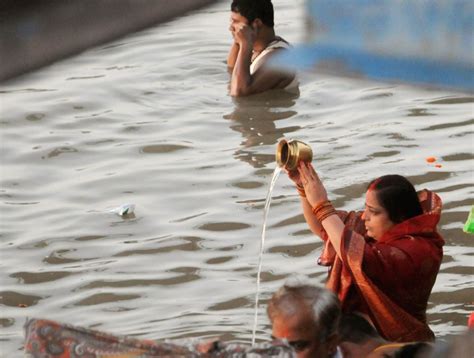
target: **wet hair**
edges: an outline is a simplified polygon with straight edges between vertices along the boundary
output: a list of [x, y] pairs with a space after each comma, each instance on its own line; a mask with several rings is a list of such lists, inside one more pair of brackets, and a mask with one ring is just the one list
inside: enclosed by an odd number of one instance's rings
[[251, 23], [257, 18], [261, 20], [263, 24], [269, 27], [274, 27], [274, 11], [273, 6], [271, 0], [233, 0], [231, 7], [231, 11], [238, 13], [247, 19]]
[[362, 344], [366, 342], [370, 339], [376, 339], [381, 338], [379, 334], [373, 326], [363, 317], [357, 314], [349, 313], [342, 316], [339, 324], [338, 331], [341, 342], [349, 342], [357, 344]]
[[326, 342], [332, 335], [336, 334], [341, 314], [341, 309], [339, 301], [335, 294], [324, 288], [304, 284], [293, 286], [287, 283], [274, 293], [267, 307], [267, 312], [270, 319], [273, 323], [274, 318], [287, 311], [288, 313], [288, 307], [293, 307], [296, 309], [295, 305], [303, 305], [297, 308], [310, 309], [312, 313], [312, 320], [318, 328], [319, 334], [319, 342]]
[[378, 201], [382, 207], [386, 210], [391, 221], [396, 224], [416, 216], [421, 215], [423, 211], [415, 189], [411, 183], [404, 177], [399, 175], [385, 175], [374, 180], [368, 185], [368, 190], [375, 190]]

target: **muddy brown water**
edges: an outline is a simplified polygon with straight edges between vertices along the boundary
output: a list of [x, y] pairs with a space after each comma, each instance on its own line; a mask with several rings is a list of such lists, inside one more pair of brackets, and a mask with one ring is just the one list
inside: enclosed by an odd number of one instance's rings
[[[0, 86], [1, 170], [0, 335], [2, 355], [21, 356], [25, 317], [40, 317], [130, 336], [155, 339], [193, 337], [215, 337], [245, 343], [251, 342], [258, 258], [265, 197], [275, 165], [274, 151], [279, 138], [297, 138], [313, 146], [314, 161], [337, 208], [362, 209], [366, 184], [374, 177], [390, 173], [404, 174], [418, 187], [437, 191], [445, 205], [439, 228], [446, 241], [444, 260], [429, 302], [428, 319], [437, 336], [445, 338], [465, 330], [468, 314], [473, 311], [474, 238], [461, 231], [472, 203], [474, 98], [469, 94], [431, 90], [410, 86], [326, 76], [314, 73], [301, 76], [300, 95], [272, 92], [235, 101], [227, 95], [228, 76], [224, 61], [231, 38], [228, 32], [228, 4], [224, 2], [71, 58]], [[322, 245], [309, 231], [301, 213], [297, 192], [285, 175], [281, 175], [274, 189], [263, 258], [257, 341], [269, 340], [270, 328], [264, 306], [271, 294], [293, 273], [307, 275], [316, 284], [324, 284], [327, 269], [316, 264]], [[277, 32], [294, 43], [303, 41], [303, 1], [275, 0]], [[105, 211], [123, 203], [136, 203], [135, 214], [125, 219]], [[428, 164], [424, 158], [435, 155], [437, 163]]]

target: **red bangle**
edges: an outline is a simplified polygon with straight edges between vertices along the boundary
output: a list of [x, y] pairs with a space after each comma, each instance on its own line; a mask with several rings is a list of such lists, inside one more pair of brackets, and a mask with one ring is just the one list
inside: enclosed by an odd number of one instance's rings
[[316, 205], [312, 210], [313, 214], [316, 215], [318, 214], [318, 212], [326, 207], [328, 207], [332, 206], [331, 202], [328, 200], [321, 202]]
[[331, 216], [336, 214], [336, 212], [334, 208], [331, 209], [333, 210], [331, 210], [326, 213], [323, 214], [325, 215], [319, 215], [321, 216], [317, 217], [317, 220], [321, 223], [326, 219]]
[[332, 204], [329, 200], [320, 203], [315, 206], [312, 210], [313, 214], [317, 217], [316, 218], [320, 223], [328, 217], [333, 215], [337, 213], [336, 212]]

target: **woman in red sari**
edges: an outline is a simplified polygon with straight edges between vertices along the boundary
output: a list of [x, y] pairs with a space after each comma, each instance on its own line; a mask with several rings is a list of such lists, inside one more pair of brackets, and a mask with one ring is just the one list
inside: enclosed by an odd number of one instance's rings
[[436, 226], [440, 218], [441, 206], [441, 199], [434, 193], [424, 190], [417, 194], [412, 184], [404, 177], [397, 175], [386, 175], [375, 180], [369, 185], [366, 195], [365, 210], [361, 212], [336, 211], [328, 199], [325, 188], [311, 164], [300, 162], [297, 170], [287, 174], [294, 181], [300, 194], [305, 218], [311, 230], [326, 243], [318, 264], [330, 266], [327, 287], [338, 295], [344, 311], [353, 311], [361, 313], [371, 321], [383, 337], [391, 341], [404, 342], [434, 340], [434, 335], [426, 321], [426, 313], [427, 303], [441, 263], [443, 240], [436, 230]]

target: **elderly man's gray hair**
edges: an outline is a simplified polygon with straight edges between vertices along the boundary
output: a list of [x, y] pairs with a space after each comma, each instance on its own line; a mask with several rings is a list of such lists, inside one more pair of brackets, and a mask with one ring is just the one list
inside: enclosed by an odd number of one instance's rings
[[304, 307], [311, 309], [313, 316], [313, 323], [317, 326], [320, 333], [319, 339], [323, 342], [336, 333], [341, 315], [341, 310], [340, 303], [335, 294], [324, 288], [310, 285], [298, 282], [288, 282], [277, 291], [272, 297], [267, 308], [268, 315], [271, 321], [280, 314], [290, 315], [295, 313], [299, 309], [298, 305], [304, 305]]

